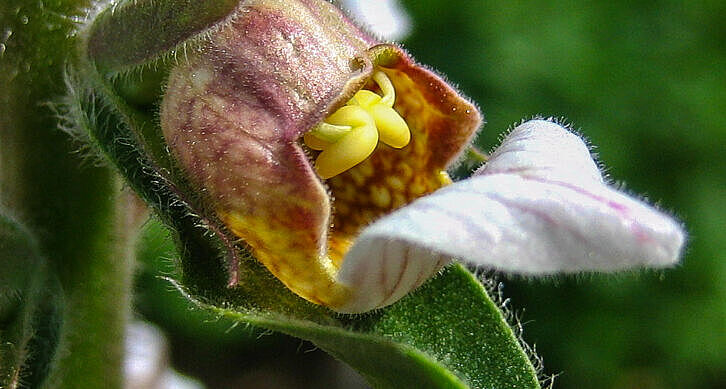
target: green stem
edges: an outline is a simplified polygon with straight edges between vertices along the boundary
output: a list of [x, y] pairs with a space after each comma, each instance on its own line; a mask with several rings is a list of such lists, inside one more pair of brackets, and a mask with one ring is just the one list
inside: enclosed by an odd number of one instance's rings
[[78, 145], [58, 129], [58, 119], [48, 105], [65, 93], [63, 75], [68, 53], [73, 53], [74, 40], [68, 38], [76, 27], [72, 22], [73, 16], [82, 16], [90, 1], [68, 1], [46, 2], [10, 0], [0, 7], [0, 26], [12, 33], [4, 43], [4, 52], [0, 59], [0, 132], [2, 138], [0, 184], [2, 204], [24, 221], [38, 238], [42, 254], [48, 261], [48, 270], [57, 276], [63, 291], [64, 309], [59, 348], [46, 386], [66, 388], [120, 388], [122, 380], [121, 369], [124, 325], [130, 308], [131, 261], [126, 251], [128, 239], [123, 229], [125, 225], [118, 203], [120, 187], [114, 174], [107, 168], [94, 166], [77, 154]]
[[[78, 388], [80, 382], [84, 388], [121, 388], [122, 382], [123, 339], [130, 311], [132, 271], [132, 258], [129, 251], [131, 241], [125, 220], [123, 204], [117, 201], [107, 213], [88, 220], [88, 228], [95, 233], [86, 235], [86, 255], [75, 257], [76, 262], [72, 268], [61, 271], [66, 301], [64, 320], [59, 357], [50, 381], [52, 387], [67, 388]], [[107, 189], [120, 195], [120, 187], [113, 181]], [[113, 199], [119, 196], [109, 196]]]

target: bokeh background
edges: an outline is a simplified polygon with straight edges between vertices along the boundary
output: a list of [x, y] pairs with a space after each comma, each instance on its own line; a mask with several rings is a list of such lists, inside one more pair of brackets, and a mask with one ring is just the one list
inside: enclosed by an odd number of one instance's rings
[[[485, 151], [495, 147], [502, 132], [520, 120], [535, 115], [564, 117], [593, 143], [614, 182], [645, 197], [682, 220], [690, 233], [689, 244], [681, 265], [671, 270], [554, 278], [538, 280], [502, 276], [504, 292], [526, 325], [524, 336], [544, 360], [546, 374], [557, 374], [555, 389], [670, 388], [726, 389], [726, 22], [726, 1], [640, 1], [583, 2], [559, 0], [544, 2], [411, 0], [401, 2], [412, 23], [404, 45], [417, 59], [444, 74], [480, 105], [488, 121], [476, 142]], [[157, 275], [171, 273], [173, 250], [163, 230], [152, 220], [146, 224], [138, 247], [142, 264], [138, 279], [136, 314], [166, 331], [175, 368], [212, 388], [365, 388], [359, 376], [305, 342], [238, 326], [191, 309]]]

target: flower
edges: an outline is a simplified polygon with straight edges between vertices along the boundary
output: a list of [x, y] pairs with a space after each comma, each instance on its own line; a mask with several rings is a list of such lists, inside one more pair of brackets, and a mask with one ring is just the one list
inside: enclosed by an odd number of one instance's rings
[[170, 150], [207, 205], [230, 232], [244, 240], [256, 258], [293, 292], [308, 300], [342, 312], [362, 312], [391, 304], [427, 280], [452, 258], [507, 271], [532, 274], [593, 269], [609, 270], [641, 264], [664, 265], [676, 262], [684, 239], [681, 227], [669, 217], [606, 186], [582, 141], [560, 126], [543, 120], [526, 123], [513, 131], [489, 161], [473, 178], [451, 185], [446, 169], [471, 140], [482, 120], [477, 109], [438, 76], [413, 62], [399, 47], [379, 43], [348, 21], [338, 9], [324, 1], [258, 1], [243, 2], [225, 24], [215, 29], [197, 51], [171, 71], [161, 111], [161, 125]]

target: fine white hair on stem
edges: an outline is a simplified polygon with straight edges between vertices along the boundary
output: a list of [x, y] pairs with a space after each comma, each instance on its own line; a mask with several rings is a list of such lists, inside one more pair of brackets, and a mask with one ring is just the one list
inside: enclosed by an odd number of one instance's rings
[[532, 120], [519, 125], [506, 137], [487, 163], [470, 178], [453, 184], [417, 200], [370, 225], [362, 232], [349, 252], [337, 277], [340, 282], [349, 285], [355, 296], [345, 311], [361, 311], [391, 304], [430, 277], [450, 258], [483, 267], [517, 274], [542, 275], [588, 271], [612, 271], [641, 267], [668, 267], [678, 262], [685, 240], [685, 233], [678, 222], [663, 212], [606, 184], [585, 143], [577, 136], [558, 124], [544, 120]]

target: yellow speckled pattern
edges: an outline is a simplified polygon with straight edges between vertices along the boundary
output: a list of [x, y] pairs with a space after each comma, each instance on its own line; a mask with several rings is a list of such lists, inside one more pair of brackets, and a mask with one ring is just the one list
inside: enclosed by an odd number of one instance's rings
[[[330, 247], [347, 247], [361, 229], [378, 218], [404, 205], [417, 198], [434, 191], [450, 181], [445, 171], [445, 165], [439, 160], [431, 156], [430, 138], [427, 130], [427, 124], [432, 122], [431, 118], [441, 114], [430, 106], [411, 79], [402, 72], [389, 69], [385, 71], [394, 82], [397, 98], [394, 108], [404, 117], [412, 133], [410, 143], [402, 149], [395, 149], [380, 142], [372, 155], [359, 165], [327, 181], [333, 197], [334, 213], [330, 237]], [[340, 263], [346, 250], [336, 250], [329, 253], [335, 263]]]
[[345, 287], [334, 282], [334, 276], [338, 267], [326, 258], [324, 253], [319, 253], [317, 237], [311, 231], [301, 230], [295, 231], [283, 226], [273, 225], [269, 219], [262, 219], [230, 213], [220, 213], [220, 218], [235, 235], [245, 238], [248, 245], [253, 249], [256, 259], [262, 263], [279, 279], [290, 289], [299, 295], [312, 302], [332, 307], [339, 306], [347, 299], [349, 293]]

